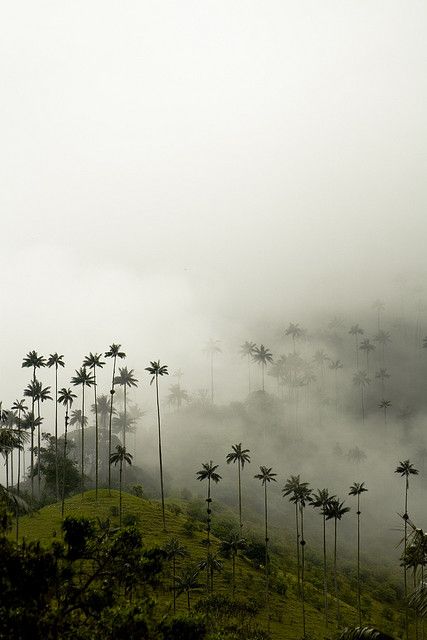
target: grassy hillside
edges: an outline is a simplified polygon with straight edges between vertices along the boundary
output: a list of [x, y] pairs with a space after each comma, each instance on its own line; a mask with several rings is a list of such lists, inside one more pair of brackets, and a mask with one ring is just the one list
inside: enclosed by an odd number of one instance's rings
[[[156, 501], [149, 501], [124, 492], [123, 497], [123, 516], [134, 516], [137, 526], [141, 529], [146, 547], [162, 546], [170, 536], [178, 537], [187, 548], [190, 557], [177, 563], [178, 569], [184, 564], [195, 564], [206, 557], [206, 548], [203, 543], [205, 536], [202, 520], [195, 515], [195, 505], [186, 501], [175, 500], [167, 502], [167, 534], [162, 531], [161, 505]], [[277, 639], [299, 639], [302, 635], [302, 611], [297, 592], [297, 579], [292, 559], [293, 549], [285, 549], [285, 554], [281, 553], [273, 531], [271, 562], [272, 566], [271, 593], [269, 600], [272, 638]], [[336, 632], [335, 621], [335, 603], [330, 599], [330, 622], [328, 632], [324, 626], [323, 613], [322, 573], [318, 559], [313, 554], [308, 561], [306, 594], [307, 632], [309, 638], [333, 638]], [[94, 491], [86, 492], [83, 497], [76, 495], [66, 500], [66, 514], [104, 520], [110, 518], [113, 524], [118, 524], [117, 508], [119, 495], [117, 491], [100, 490], [97, 502]], [[38, 540], [47, 545], [61, 537], [61, 518], [60, 505], [52, 504], [31, 515], [23, 517], [20, 522], [20, 539]], [[248, 558], [241, 556], [236, 559], [236, 597], [252, 598], [264, 603], [264, 574], [261, 568]], [[365, 620], [397, 636], [401, 617], [393, 603], [382, 602], [365, 588], [363, 602], [369, 618]], [[356, 624], [357, 614], [351, 603], [356, 603], [355, 582], [353, 577], [341, 574], [339, 585], [342, 626]], [[231, 594], [231, 560], [223, 559], [223, 571], [215, 575], [215, 592]], [[165, 612], [171, 609], [171, 596], [167, 586], [172, 584], [169, 568], [165, 568], [165, 589], [157, 593], [159, 605]], [[223, 509], [218, 519], [219, 529], [228, 521], [232, 521], [232, 514]], [[178, 610], [186, 611], [186, 599], [184, 594], [178, 598]], [[259, 624], [267, 625], [267, 615], [264, 607], [258, 618]], [[218, 551], [219, 539], [213, 535], [212, 552]], [[192, 595], [193, 604], [203, 595], [203, 590]], [[246, 530], [245, 535], [248, 539], [256, 537], [256, 532]], [[204, 583], [203, 574], [200, 581]]]

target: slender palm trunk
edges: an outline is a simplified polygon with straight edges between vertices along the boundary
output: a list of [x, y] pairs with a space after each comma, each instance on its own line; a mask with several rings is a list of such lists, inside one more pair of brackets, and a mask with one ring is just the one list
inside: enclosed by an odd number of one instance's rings
[[360, 508], [360, 493], [357, 496], [357, 586], [358, 610], [359, 620], [359, 624], [360, 628], [362, 624], [361, 611], [361, 599], [360, 576], [360, 513], [361, 515]]
[[248, 371], [248, 390], [250, 396], [251, 390], [251, 367], [250, 358], [250, 354], [247, 355]]
[[176, 557], [177, 556], [173, 555], [172, 563], [173, 569], [173, 609], [174, 615], [176, 612]]
[[337, 578], [337, 518], [334, 518], [334, 589], [336, 605], [336, 624], [338, 628], [339, 622], [340, 612], [338, 595]]
[[84, 491], [84, 423], [85, 415], [84, 417], [85, 401], [85, 386], [83, 383], [82, 388], [82, 398], [81, 421], [81, 492], [82, 498]]
[[362, 415], [362, 421], [364, 424], [365, 420], [365, 414], [364, 397], [364, 390], [362, 385], [361, 390], [361, 397]]
[[[33, 394], [32, 399], [32, 413], [31, 436], [31, 457], [30, 464], [31, 486], [31, 498], [34, 499], [34, 434], [35, 426], [34, 422], [35, 402], [35, 397]], [[33, 392], [36, 379], [36, 371], [34, 366], [33, 371]]]
[[300, 538], [299, 529], [298, 506], [298, 502], [296, 502], [295, 505], [295, 509], [296, 531], [296, 539], [297, 561], [297, 569], [298, 585], [298, 589], [300, 593], [301, 591], [301, 587], [300, 564]]
[[239, 513], [239, 517], [240, 533], [242, 533], [243, 526], [242, 519], [242, 504], [241, 483], [241, 463], [239, 458], [238, 460], [238, 491]]
[[[20, 494], [20, 486], [21, 464], [21, 447], [18, 448], [17, 469], [17, 492], [19, 496]], [[18, 413], [18, 434], [19, 440], [21, 443], [21, 411], [19, 408]], [[24, 450], [24, 445], [22, 445], [22, 450]]]
[[[408, 514], [407, 510], [408, 506], [408, 491], [409, 485], [408, 476], [406, 476], [405, 491], [405, 501], [404, 524], [404, 558], [407, 554], [407, 526]], [[408, 640], [409, 636], [409, 621], [408, 616], [407, 593], [407, 569], [405, 564], [403, 565], [404, 575], [404, 586], [405, 608], [405, 630], [406, 640]]]
[[122, 523], [122, 477], [123, 465], [122, 460], [120, 460], [119, 477], [119, 526], [121, 529]]
[[355, 337], [356, 347], [356, 372], [359, 368], [359, 354], [358, 356], [359, 349], [358, 336], [357, 333]]
[[114, 356], [113, 361], [112, 384], [110, 392], [110, 402], [109, 423], [108, 446], [108, 481], [109, 495], [111, 495], [111, 468], [110, 461], [112, 445], [112, 422], [113, 408], [114, 386], [116, 362], [116, 356]]
[[127, 407], [126, 388], [126, 384], [124, 384], [124, 416], [123, 435], [123, 446], [126, 447], [126, 435], [127, 415]]
[[164, 494], [163, 471], [162, 445], [161, 438], [161, 426], [160, 411], [159, 398], [158, 375], [155, 376], [156, 392], [157, 415], [158, 427], [158, 441], [159, 459], [160, 477], [161, 493], [162, 513], [163, 527], [163, 531], [166, 531], [165, 512]]
[[95, 496], [96, 500], [98, 499], [99, 469], [99, 439], [98, 418], [97, 395], [96, 367], [96, 366], [93, 367], [94, 383], [94, 395], [95, 417]]
[[40, 412], [40, 399], [37, 400], [38, 420], [37, 436], [38, 450], [37, 456], [38, 470], [37, 476], [38, 492], [38, 498], [40, 501], [41, 493], [41, 476], [40, 459], [41, 439], [41, 435]]
[[207, 497], [206, 501], [207, 505], [207, 560], [206, 564], [207, 574], [207, 592], [209, 592], [209, 579], [210, 557], [210, 542], [211, 520], [211, 492], [210, 477], [208, 477], [208, 482]]
[[10, 455], [10, 484], [13, 489], [14, 483], [14, 458], [13, 456], [14, 452], [12, 447]]
[[236, 555], [233, 549], [232, 556], [232, 596], [233, 600], [235, 596], [235, 561]]
[[267, 483], [265, 483], [264, 486], [265, 518], [265, 590], [266, 610], [268, 630], [270, 629], [270, 621], [269, 598], [269, 567], [268, 544], [268, 513], [267, 490]]
[[10, 489], [9, 488], [9, 451], [6, 451], [5, 456], [6, 475], [6, 490]]
[[59, 499], [59, 478], [58, 455], [58, 408], [57, 404], [58, 396], [58, 365], [56, 362], [55, 367], [55, 480], [56, 498], [57, 502]]
[[68, 402], [66, 408], [65, 420], [64, 433], [64, 440], [63, 463], [62, 486], [61, 517], [64, 518], [65, 495], [66, 477], [66, 470], [67, 448], [68, 422], [69, 421], [68, 412]]
[[264, 393], [265, 389], [265, 383], [264, 368], [264, 364], [262, 361], [261, 365], [262, 375], [262, 390]]
[[327, 584], [327, 567], [326, 544], [326, 517], [323, 513], [323, 571], [324, 593], [324, 604], [325, 624], [327, 628], [328, 622], [328, 607]]
[[306, 627], [305, 604], [304, 578], [305, 566], [305, 551], [304, 528], [304, 507], [300, 504], [301, 528], [301, 584], [302, 606], [303, 628], [303, 639], [307, 638], [306, 637]]
[[213, 352], [211, 352], [210, 364], [211, 374], [211, 403], [214, 404], [214, 378], [213, 359]]

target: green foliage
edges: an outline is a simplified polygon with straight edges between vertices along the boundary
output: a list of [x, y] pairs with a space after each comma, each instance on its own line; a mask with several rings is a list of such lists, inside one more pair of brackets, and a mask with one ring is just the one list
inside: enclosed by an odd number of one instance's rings
[[207, 631], [206, 624], [202, 616], [196, 616], [192, 615], [191, 617], [188, 616], [176, 617], [169, 621], [164, 622], [161, 626], [162, 640], [203, 640], [206, 636]]

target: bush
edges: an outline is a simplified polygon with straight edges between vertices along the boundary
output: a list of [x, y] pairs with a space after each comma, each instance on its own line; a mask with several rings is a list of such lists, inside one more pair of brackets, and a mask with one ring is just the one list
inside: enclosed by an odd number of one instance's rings
[[119, 508], [115, 505], [114, 505], [110, 507], [110, 515], [113, 517], [118, 517], [119, 515]]
[[138, 514], [134, 514], [128, 513], [130, 514], [126, 514], [123, 518], [123, 525], [127, 527], [130, 526], [135, 526], [140, 523], [141, 519], [140, 515]]

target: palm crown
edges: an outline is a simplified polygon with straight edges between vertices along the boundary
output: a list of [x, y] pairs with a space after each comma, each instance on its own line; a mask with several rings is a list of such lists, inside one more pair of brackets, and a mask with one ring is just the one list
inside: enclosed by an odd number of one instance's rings
[[397, 473], [404, 477], [408, 478], [410, 474], [411, 475], [418, 475], [418, 471], [414, 466], [409, 460], [404, 460], [406, 461], [401, 461], [399, 462], [399, 466], [396, 468], [395, 473]]
[[270, 482], [275, 481], [276, 483], [276, 478], [277, 474], [272, 472], [272, 468], [269, 468], [265, 466], [259, 466], [260, 472], [261, 473], [254, 475], [254, 478], [261, 480], [262, 484], [265, 485]]
[[329, 495], [329, 490], [326, 488], [317, 490], [317, 493], [314, 492], [311, 497], [311, 503], [314, 508], [321, 508], [323, 514], [325, 508], [331, 500], [333, 500], [337, 497], [334, 495]]
[[158, 376], [169, 375], [168, 369], [168, 365], [160, 365], [160, 360], [156, 361], [150, 361], [150, 366], [145, 368], [149, 373], [152, 377], [150, 382], [150, 386]]
[[374, 350], [375, 350], [375, 345], [374, 345], [370, 342], [369, 338], [365, 338], [362, 342], [359, 347], [360, 350], [368, 352], [368, 353]]
[[50, 391], [50, 386], [44, 388], [43, 385], [40, 381], [36, 380], [30, 382], [27, 387], [24, 391], [24, 396], [31, 397], [36, 401], [41, 400], [39, 401], [43, 402], [47, 400], [51, 400], [53, 398], [49, 395]]
[[80, 385], [89, 387], [93, 386], [95, 381], [92, 373], [87, 371], [85, 366], [80, 367], [82, 368], [75, 370], [75, 376], [71, 377], [71, 382], [75, 387]]
[[125, 447], [117, 444], [116, 451], [111, 454], [109, 459], [110, 463], [116, 465], [118, 464], [123, 465], [123, 463], [127, 463], [131, 466], [133, 457], [130, 453], [127, 452]]
[[119, 375], [115, 378], [114, 383], [122, 386], [131, 387], [137, 387], [138, 381], [134, 375], [134, 369], [128, 370], [127, 366], [119, 369]]
[[212, 460], [208, 463], [203, 463], [201, 470], [197, 471], [196, 476], [199, 481], [202, 481], [207, 479], [217, 483], [221, 480], [221, 476], [215, 472], [219, 465], [213, 465]]
[[350, 511], [350, 508], [344, 506], [344, 501], [341, 501], [337, 498], [330, 501], [325, 507], [325, 514], [327, 520], [333, 519], [337, 520], [341, 520], [343, 516], [346, 513]]
[[46, 366], [50, 368], [55, 365], [55, 368], [61, 367], [65, 367], [65, 363], [63, 359], [65, 355], [59, 355], [59, 354], [55, 352], [54, 354], [50, 354], [46, 364]]
[[22, 364], [22, 368], [34, 368], [34, 369], [46, 366], [46, 360], [43, 356], [39, 356], [36, 351], [32, 350], [24, 358]]
[[256, 344], [254, 342], [246, 341], [241, 345], [240, 352], [240, 353], [242, 357], [252, 356], [255, 348], [256, 348]]
[[243, 470], [243, 468], [245, 463], [250, 463], [250, 454], [249, 456], [250, 450], [248, 449], [242, 449], [242, 444], [241, 443], [232, 445], [232, 451], [226, 455], [226, 460], [228, 464], [232, 463], [239, 462]]
[[370, 384], [370, 379], [367, 374], [366, 371], [358, 371], [353, 377], [353, 383], [358, 386], [360, 387], [364, 387]]
[[71, 407], [74, 399], [78, 396], [72, 392], [71, 388], [66, 388], [64, 387], [59, 390], [58, 394], [58, 398], [57, 402], [62, 405], [67, 407]]
[[365, 486], [365, 482], [360, 483], [356, 482], [350, 487], [349, 495], [356, 496], [357, 496], [364, 492], [368, 491], [368, 490]]
[[13, 411], [20, 412], [25, 412], [27, 409], [27, 407], [24, 399], [20, 400], [15, 400], [11, 407]]
[[255, 347], [253, 351], [252, 357], [254, 361], [260, 364], [264, 364], [264, 365], [273, 361], [273, 356], [269, 349], [262, 344], [261, 343], [260, 347]]
[[83, 366], [93, 370], [96, 368], [102, 368], [105, 364], [106, 363], [101, 361], [102, 354], [94, 353], [90, 352], [89, 355], [84, 358], [83, 362]]
[[351, 335], [357, 336], [358, 335], [362, 335], [364, 334], [364, 330], [357, 324], [355, 325], [354, 325], [350, 328], [349, 333]]
[[124, 359], [126, 357], [126, 353], [122, 351], [120, 351], [122, 345], [118, 344], [114, 344], [114, 343], [109, 347], [109, 351], [105, 352], [105, 357], [116, 358]]

